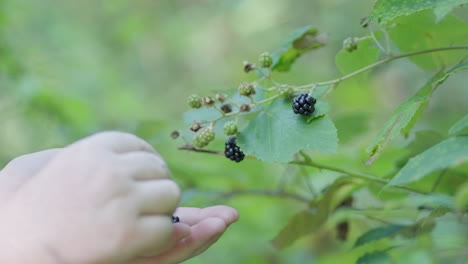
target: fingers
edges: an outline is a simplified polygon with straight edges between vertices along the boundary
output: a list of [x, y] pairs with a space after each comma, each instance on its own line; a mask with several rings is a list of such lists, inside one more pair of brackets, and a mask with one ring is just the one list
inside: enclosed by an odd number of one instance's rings
[[117, 157], [117, 161], [119, 165], [121, 165], [122, 169], [126, 174], [131, 176], [134, 180], [150, 180], [166, 178], [170, 177], [168, 168], [164, 160], [159, 156], [152, 153], [139, 151], [135, 152], [131, 152], [122, 154]]
[[108, 150], [115, 153], [123, 153], [135, 151], [143, 151], [152, 153], [156, 153], [152, 146], [146, 142], [142, 139], [134, 135], [127, 133], [115, 131], [111, 131], [105, 132], [98, 133], [83, 139], [74, 144], [84, 144], [89, 145], [95, 147], [100, 147]]
[[[191, 232], [190, 228], [188, 225], [181, 223], [175, 223], [172, 235], [170, 239], [160, 251], [160, 252], [164, 252], [169, 250], [173, 248], [179, 241], [189, 236]], [[142, 258], [150, 258], [155, 256], [155, 250], [153, 249], [146, 252], [141, 252], [143, 253], [139, 256]]]
[[202, 220], [208, 217], [217, 217], [224, 220], [226, 225], [230, 225], [238, 220], [239, 216], [238, 212], [233, 208], [228, 206], [218, 205], [219, 206], [214, 206], [201, 209], [199, 208], [185, 207], [181, 207], [176, 210], [175, 215], [179, 216], [182, 222], [187, 224], [191, 226], [196, 224]]
[[223, 219], [215, 217], [210, 217], [203, 220], [197, 224], [191, 227], [191, 231], [190, 236], [185, 239], [180, 240], [171, 250], [167, 251], [156, 257], [141, 259], [135, 263], [139, 264], [162, 264], [179, 263], [195, 256], [196, 255], [201, 253], [214, 243], [223, 234], [227, 227]]
[[134, 238], [129, 246], [130, 250], [134, 253], [135, 256], [141, 256], [141, 254], [149, 254], [154, 255], [162, 251], [165, 247], [167, 241], [169, 241], [173, 233], [174, 227], [171, 217], [167, 216], [159, 215], [152, 215], [150, 216], [145, 216], [138, 219], [136, 225], [136, 230]]
[[140, 215], [159, 214], [163, 214], [171, 216], [178, 204], [180, 196], [180, 190], [178, 186], [174, 181], [170, 180], [153, 180], [151, 181], [146, 181], [139, 183], [137, 183], [135, 189], [136, 193], [135, 195], [138, 200], [139, 211]]

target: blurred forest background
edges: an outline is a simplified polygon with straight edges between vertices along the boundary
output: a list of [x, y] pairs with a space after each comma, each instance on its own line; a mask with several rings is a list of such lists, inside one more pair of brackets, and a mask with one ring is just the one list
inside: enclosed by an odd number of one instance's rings
[[[186, 262], [190, 264], [207, 263], [309, 263], [343, 243], [322, 237], [306, 237], [287, 250], [276, 251], [269, 242], [293, 214], [306, 206], [303, 202], [285, 197], [270, 196], [255, 190], [283, 190], [307, 197], [313, 194], [307, 179], [297, 176], [297, 168], [251, 160], [237, 164], [221, 157], [177, 150], [183, 142], [170, 139], [171, 131], [185, 127], [184, 112], [188, 110], [186, 99], [190, 94], [211, 95], [217, 92], [229, 93], [237, 88], [238, 83], [256, 78], [243, 72], [243, 60], [256, 61], [261, 52], [274, 50], [294, 29], [308, 25], [316, 25], [321, 32], [328, 32], [329, 45], [300, 58], [290, 73], [275, 74], [276, 79], [293, 85], [333, 79], [340, 75], [334, 64], [334, 55], [341, 49], [343, 38], [366, 35], [369, 31], [359, 26], [360, 20], [371, 12], [373, 1], [320, 0], [312, 1], [262, 0], [180, 1], [164, 0], [152, 1], [144, 0], [62, 1], [0, 0], [0, 168], [15, 156], [49, 148], [61, 147], [97, 131], [118, 130], [134, 133], [151, 142], [169, 163], [174, 178], [184, 190], [182, 205], [203, 207], [225, 203], [239, 210], [241, 217], [218, 243], [201, 256]], [[340, 154], [322, 157], [333, 163], [357, 166], [362, 170], [382, 173], [391, 169], [405, 142], [401, 141], [384, 153], [384, 158], [367, 169], [360, 161], [365, 161], [364, 147], [396, 106], [420, 87], [430, 75], [404, 59], [377, 69], [366, 84], [349, 81], [327, 98], [333, 107], [330, 114], [339, 129]], [[453, 76], [438, 90], [418, 128], [435, 127], [442, 134], [468, 110], [468, 91], [466, 73]], [[330, 182], [333, 173], [323, 172], [322, 178], [316, 178], [312, 189]], [[457, 14], [467, 21], [468, 7], [457, 9]], [[359, 117], [360, 123], [347, 123], [349, 116]], [[221, 150], [223, 141], [211, 147]]]

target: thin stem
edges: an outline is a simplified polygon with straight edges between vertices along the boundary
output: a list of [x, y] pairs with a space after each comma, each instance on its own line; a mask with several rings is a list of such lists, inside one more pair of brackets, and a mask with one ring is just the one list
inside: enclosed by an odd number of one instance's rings
[[263, 100], [259, 101], [255, 103], [254, 107], [260, 105], [271, 101], [279, 97], [280, 95], [278, 94], [276, 94], [272, 96]]
[[344, 80], [348, 79], [363, 72], [364, 72], [381, 65], [397, 59], [424, 54], [427, 53], [443, 51], [450, 50], [464, 49], [468, 49], [468, 46], [452, 46], [448, 47], [442, 47], [424, 50], [412, 52], [391, 56], [385, 59], [376, 62], [360, 69], [349, 74], [343, 76], [339, 78], [329, 81], [315, 83], [302, 86], [296, 87], [296, 89], [305, 89], [311, 87], [315, 85], [317, 86], [321, 86], [333, 84], [337, 84]]
[[177, 148], [180, 150], [184, 150], [196, 152], [211, 154], [214, 154], [224, 156], [224, 153], [220, 151], [211, 150], [201, 149], [195, 147], [187, 144], [188, 145], [185, 145]]
[[387, 50], [385, 49], [377, 39], [375, 36], [375, 35], [370, 25], [369, 24], [370, 35], [372, 39], [379, 49], [386, 54], [388, 54]]
[[213, 191], [212, 193], [214, 193], [226, 198], [227, 198], [240, 195], [255, 195], [270, 196], [281, 197], [290, 199], [298, 201], [304, 203], [309, 203], [310, 199], [307, 198], [300, 195], [282, 190], [257, 189], [243, 189], [243, 190], [221, 191], [217, 192]]
[[[366, 174], [358, 172], [349, 171], [344, 169], [323, 164], [320, 164], [316, 162], [311, 160], [310, 157], [302, 161], [293, 161], [289, 163], [293, 164], [314, 167], [319, 169], [323, 169], [338, 172], [347, 175], [351, 177], [359, 178], [368, 181], [370, 181], [384, 185], [386, 185], [390, 182], [388, 180], [371, 175]], [[423, 194], [427, 194], [427, 192], [411, 187], [403, 185], [394, 185], [391, 187], [402, 189], [416, 193]], [[301, 152], [301, 155], [307, 156], [305, 153]]]

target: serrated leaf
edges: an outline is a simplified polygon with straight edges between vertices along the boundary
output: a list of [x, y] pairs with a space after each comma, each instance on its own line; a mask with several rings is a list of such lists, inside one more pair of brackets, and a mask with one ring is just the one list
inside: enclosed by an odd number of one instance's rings
[[409, 160], [409, 161], [387, 185], [388, 186], [405, 184], [419, 180], [430, 173], [436, 170], [449, 167], [450, 166], [465, 163], [468, 159], [468, 136], [461, 136], [459, 137], [450, 138], [437, 144], [429, 149]]
[[359, 237], [356, 241], [354, 246], [357, 247], [371, 242], [377, 240], [394, 235], [403, 229], [406, 226], [398, 225], [388, 225], [390, 226], [377, 227], [379, 228], [372, 229], [368, 231]]
[[[434, 16], [431, 12], [425, 11], [407, 17], [403, 17], [395, 20], [395, 26], [390, 29], [389, 33], [392, 40], [401, 52], [408, 52], [448, 46], [466, 45], [468, 41], [466, 36], [468, 35], [468, 24], [462, 20], [452, 15], [446, 17], [438, 23], [435, 22]], [[420, 67], [424, 69], [433, 71], [442, 66], [446, 66], [457, 63], [466, 53], [466, 50], [452, 50], [436, 52], [409, 57], [410, 60]]]
[[453, 135], [459, 133], [457, 132], [461, 132], [464, 129], [468, 127], [468, 114], [466, 114], [463, 118], [456, 122], [449, 130], [449, 134]]
[[427, 9], [436, 9], [433, 11], [437, 14], [438, 18], [441, 18], [447, 14], [455, 7], [463, 4], [468, 3], [468, 0], [434, 0], [414, 1], [408, 0], [404, 1], [400, 0], [380, 0], [376, 2], [367, 22], [373, 19], [377, 19], [381, 24], [386, 24], [391, 21], [400, 16], [406, 16], [414, 13], [420, 11]]
[[[292, 160], [295, 153], [302, 149], [317, 150], [324, 153], [332, 153], [336, 152], [338, 144], [337, 131], [332, 121], [327, 115], [307, 123], [309, 118], [294, 114], [289, 100], [276, 100], [263, 111], [250, 121], [246, 128], [238, 134], [238, 143], [245, 154], [251, 155], [268, 162], [288, 162]], [[319, 114], [323, 112], [326, 104], [319, 101], [316, 110]]]
[[[359, 41], [357, 50], [350, 52], [343, 50], [343, 49], [338, 52], [335, 58], [335, 63], [340, 71], [341, 73], [345, 75], [360, 69], [373, 63], [378, 59], [379, 51], [376, 47], [372, 39], [366, 39]], [[357, 78], [364, 78], [370, 73], [365, 72], [357, 76]]]
[[375, 252], [366, 254], [358, 259], [356, 263], [359, 264], [391, 264], [392, 262], [392, 260], [390, 256], [384, 251], [379, 251]]
[[374, 139], [372, 144], [368, 147], [367, 151], [371, 153], [371, 156], [366, 164], [371, 164], [377, 158], [388, 143], [399, 135], [401, 131], [408, 133], [410, 129], [420, 117], [417, 113], [426, 107], [429, 100], [436, 89], [441, 83], [437, 82], [435, 85], [434, 82], [444, 76], [444, 73], [440, 72], [434, 76], [417, 92], [395, 110]]
[[335, 181], [326, 194], [317, 200], [312, 201], [309, 209], [300, 212], [291, 218], [288, 222], [271, 242], [277, 249], [282, 249], [290, 245], [298, 239], [304, 236], [316, 231], [321, 228], [323, 224], [327, 221], [328, 217], [337, 207], [341, 202], [350, 196], [350, 194], [363, 186], [363, 182], [351, 180], [344, 178]]
[[279, 48], [272, 52], [273, 63], [272, 66], [272, 70], [281, 71], [289, 71], [292, 65], [297, 58], [311, 50], [319, 48], [325, 45], [325, 41], [322, 36], [317, 35], [318, 33], [317, 29], [311, 26], [307, 26], [294, 31], [287, 39]]

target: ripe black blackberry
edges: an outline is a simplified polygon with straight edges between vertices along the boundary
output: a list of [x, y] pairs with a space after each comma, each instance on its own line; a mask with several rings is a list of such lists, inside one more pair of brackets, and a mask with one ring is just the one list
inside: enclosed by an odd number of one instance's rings
[[175, 223], [179, 223], [180, 222], [180, 218], [177, 216], [172, 216], [172, 222]]
[[244, 159], [245, 155], [240, 149], [238, 145], [236, 143], [236, 137], [232, 136], [226, 141], [225, 146], [225, 151], [224, 153], [226, 157], [233, 161], [238, 162], [242, 161]]
[[308, 94], [304, 93], [297, 95], [293, 100], [293, 102], [292, 107], [295, 114], [298, 114], [306, 116], [310, 115], [314, 112], [315, 108], [316, 99]]

